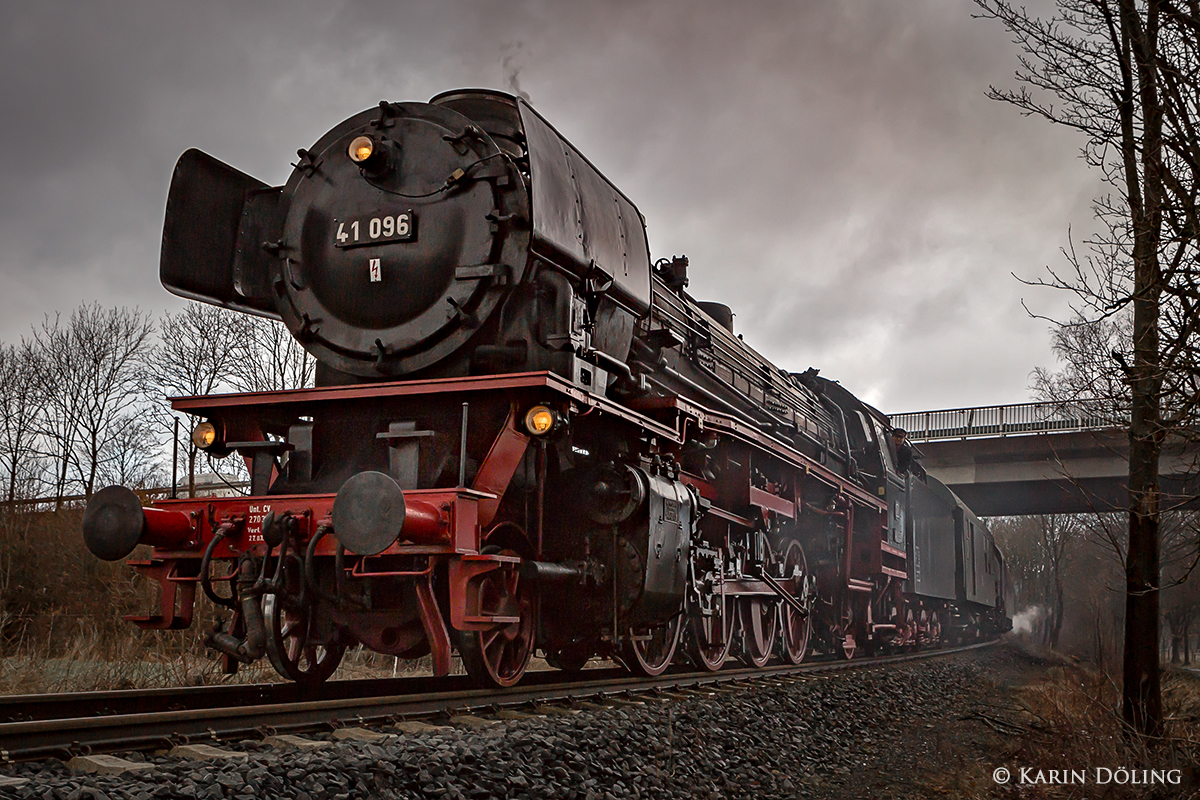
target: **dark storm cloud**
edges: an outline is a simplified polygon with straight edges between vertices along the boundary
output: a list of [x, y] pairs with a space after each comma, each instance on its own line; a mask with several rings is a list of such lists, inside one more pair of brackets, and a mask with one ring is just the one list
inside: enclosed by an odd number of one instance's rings
[[[544, 2], [0, 4], [0, 176], [0, 265], [7, 290], [0, 294], [0, 340], [13, 341], [44, 314], [93, 299], [159, 310], [179, 304], [157, 286], [156, 263], [163, 202], [174, 158], [194, 145], [269, 183], [285, 181], [291, 154], [341, 119], [381, 99], [421, 99], [464, 84], [521, 92], [637, 203], [646, 217], [653, 255], [689, 254], [695, 295], [730, 303], [748, 342], [784, 367], [816, 366], [889, 410], [1024, 399], [1029, 370], [1048, 361], [1045, 325], [1027, 318], [1019, 299], [1031, 293], [1008, 274], [1033, 275], [1056, 258], [1069, 224], [1086, 224], [1093, 181], [1075, 157], [1075, 140], [983, 98], [988, 83], [1006, 83], [1017, 61], [1003, 30], [970, 17], [971, 4], [929, 0], [802, 3], [637, 2]], [[1057, 299], [1034, 295], [1033, 304], [1053, 313]]]

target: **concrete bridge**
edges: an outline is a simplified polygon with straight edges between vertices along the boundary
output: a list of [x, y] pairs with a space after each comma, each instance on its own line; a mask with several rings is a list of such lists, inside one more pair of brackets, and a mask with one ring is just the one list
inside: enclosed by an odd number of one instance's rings
[[[1128, 432], [1102, 418], [1056, 404], [1028, 403], [1015, 405], [941, 410], [890, 415], [893, 425], [907, 430], [914, 445], [923, 456], [921, 463], [929, 473], [946, 483], [973, 511], [982, 516], [1121, 511], [1128, 508]], [[1160, 461], [1160, 484], [1165, 509], [1177, 504], [1200, 508], [1200, 448], [1195, 443], [1169, 443]]]

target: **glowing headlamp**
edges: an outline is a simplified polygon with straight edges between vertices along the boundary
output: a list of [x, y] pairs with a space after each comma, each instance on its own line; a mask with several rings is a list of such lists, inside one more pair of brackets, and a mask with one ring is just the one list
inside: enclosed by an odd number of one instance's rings
[[355, 138], [349, 145], [348, 152], [350, 159], [357, 164], [364, 165], [371, 157], [375, 152], [375, 144], [371, 137], [363, 135]]
[[219, 438], [216, 426], [212, 422], [204, 421], [196, 425], [191, 436], [193, 444], [198, 448], [202, 450], [208, 450], [217, 444]]
[[559, 426], [560, 418], [556, 412], [544, 405], [539, 405], [531, 408], [525, 416], [524, 423], [527, 431], [534, 436], [544, 436], [554, 431]]

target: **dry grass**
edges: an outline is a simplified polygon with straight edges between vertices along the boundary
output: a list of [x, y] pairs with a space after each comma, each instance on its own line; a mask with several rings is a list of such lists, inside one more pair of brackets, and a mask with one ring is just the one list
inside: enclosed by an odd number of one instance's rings
[[[1032, 770], [1083, 770], [1087, 777], [1087, 785], [1007, 787], [1002, 796], [1047, 798], [1090, 797], [1200, 797], [1200, 715], [1200, 682], [1195, 675], [1168, 671], [1163, 675], [1163, 699], [1166, 722], [1164, 737], [1152, 742], [1127, 733], [1121, 717], [1121, 690], [1110, 676], [1091, 667], [1058, 658], [1058, 665], [1048, 669], [1043, 680], [1013, 690], [1011, 695], [1017, 706], [996, 717], [1000, 730], [1009, 732], [1012, 751], [1004, 758], [1008, 764], [1029, 766]], [[1130, 770], [1179, 770], [1179, 785], [1096, 785], [1097, 768], [1123, 768]]]
[[[82, 509], [66, 509], [59, 512], [21, 513], [0, 512], [0, 694], [26, 694], [270, 681], [280, 680], [265, 658], [231, 676], [223, 675], [218, 660], [200, 641], [216, 620], [216, 611], [203, 595], [198, 597], [193, 625], [185, 631], [142, 631], [124, 620], [126, 614], [143, 613], [157, 603], [157, 586], [121, 563], [105, 563], [93, 557], [83, 545], [81, 532]], [[405, 662], [357, 649], [348, 652], [334, 679], [431, 673], [429, 658]]]

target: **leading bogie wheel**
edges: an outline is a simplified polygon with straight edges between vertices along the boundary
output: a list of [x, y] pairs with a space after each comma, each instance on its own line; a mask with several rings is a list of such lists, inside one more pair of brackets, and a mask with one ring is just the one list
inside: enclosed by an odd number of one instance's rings
[[[523, 677], [535, 647], [535, 619], [534, 588], [531, 582], [521, 580], [519, 569], [498, 568], [484, 575], [479, 584], [481, 615], [517, 617], [515, 621], [486, 630], [461, 632], [459, 636], [459, 649], [467, 672], [478, 684], [486, 688], [514, 686]], [[480, 552], [517, 556], [515, 551], [488, 547]]]
[[315, 641], [311, 609], [306, 606], [292, 606], [281, 595], [271, 594], [263, 598], [263, 610], [266, 629], [266, 653], [271, 664], [281, 676], [301, 684], [316, 685], [328, 680], [338, 667], [345, 651], [345, 645], [338, 641], [324, 642]]

